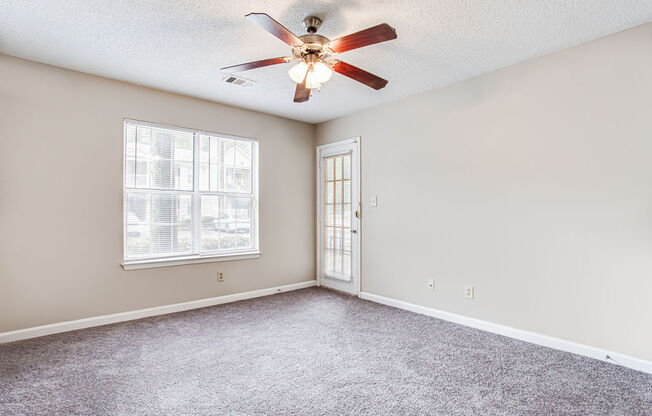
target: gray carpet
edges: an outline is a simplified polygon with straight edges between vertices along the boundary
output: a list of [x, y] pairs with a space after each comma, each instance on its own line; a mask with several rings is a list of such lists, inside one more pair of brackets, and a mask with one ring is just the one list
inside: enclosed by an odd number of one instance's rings
[[569, 354], [472, 329], [317, 288], [312, 288], [263, 298], [0, 345], [0, 415], [454, 415], [652, 415], [652, 376], [603, 362]]

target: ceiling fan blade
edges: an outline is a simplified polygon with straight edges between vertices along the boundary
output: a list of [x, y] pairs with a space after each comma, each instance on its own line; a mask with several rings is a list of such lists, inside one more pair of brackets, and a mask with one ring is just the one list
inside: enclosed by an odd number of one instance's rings
[[297, 85], [295, 92], [294, 101], [298, 103], [306, 102], [310, 99], [311, 90], [306, 87], [307, 76], [307, 72], [302, 83]]
[[278, 22], [265, 13], [250, 13], [245, 16], [245, 18], [254, 23], [292, 47], [298, 47], [304, 44], [304, 42]]
[[342, 61], [337, 61], [332, 65], [332, 69], [337, 72], [377, 90], [384, 88], [387, 85], [388, 81], [375, 75]]
[[379, 25], [342, 37], [334, 40], [330, 42], [330, 47], [335, 53], [339, 53], [390, 40], [398, 38], [395, 29], [385, 23]]
[[236, 72], [249, 70], [263, 67], [291, 62], [294, 59], [291, 57], [279, 57], [275, 58], [272, 58], [240, 64], [221, 68], [222, 71], [229, 72]]

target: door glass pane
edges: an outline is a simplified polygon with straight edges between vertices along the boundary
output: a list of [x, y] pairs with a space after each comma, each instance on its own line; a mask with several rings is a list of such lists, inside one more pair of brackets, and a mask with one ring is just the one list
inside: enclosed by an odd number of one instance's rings
[[335, 203], [339, 205], [342, 201], [343, 191], [342, 180], [336, 180], [335, 183]]
[[343, 199], [344, 203], [351, 203], [351, 192], [350, 187], [351, 185], [350, 180], [346, 180], [348, 181], [344, 181], [343, 186], [344, 187], [343, 194]]
[[333, 271], [337, 273], [342, 273], [342, 227], [335, 227], [335, 237], [334, 241], [335, 249], [335, 258]]
[[335, 179], [338, 180], [342, 179], [342, 156], [339, 156], [335, 157]]
[[335, 207], [335, 211], [334, 215], [335, 219], [335, 226], [338, 227], [342, 227], [343, 216], [342, 209], [343, 208], [341, 204], [336, 204]]
[[325, 221], [326, 225], [331, 227], [335, 225], [334, 205], [330, 204], [328, 204], [324, 207], [325, 211], [325, 217], [326, 215]]
[[323, 233], [324, 237], [323, 267], [324, 273], [351, 276], [351, 229], [352, 225], [351, 186], [351, 153], [324, 158], [324, 199], [323, 203], [324, 223]]

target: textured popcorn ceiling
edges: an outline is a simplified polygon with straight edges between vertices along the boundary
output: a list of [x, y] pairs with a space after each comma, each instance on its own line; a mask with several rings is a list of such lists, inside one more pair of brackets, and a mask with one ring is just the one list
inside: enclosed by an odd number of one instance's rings
[[[216, 0], [0, 0], [0, 53], [33, 60], [80, 71], [313, 123], [327, 120], [477, 75], [584, 42], [652, 20], [652, 0], [439, 0], [315, 1], [293, 0], [226, 1]], [[325, 20], [319, 33], [332, 39], [384, 22], [397, 29], [399, 39], [340, 54], [339, 58], [390, 80], [386, 89], [376, 91], [337, 74], [306, 104], [293, 103], [294, 83], [286, 75], [291, 63], [248, 71], [240, 74], [257, 82], [254, 87], [246, 88], [221, 83], [220, 67], [266, 58], [289, 55], [289, 47], [243, 18], [248, 12], [266, 12], [298, 35], [306, 32], [301, 22], [306, 15], [314, 14]]]

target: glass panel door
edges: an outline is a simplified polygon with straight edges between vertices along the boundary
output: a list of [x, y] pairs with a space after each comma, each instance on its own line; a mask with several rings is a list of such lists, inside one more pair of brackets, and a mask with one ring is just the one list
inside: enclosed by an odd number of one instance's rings
[[352, 232], [351, 163], [351, 153], [347, 153], [323, 158], [324, 167], [323, 171], [324, 175], [323, 220], [323, 259], [322, 270], [325, 275], [338, 276], [350, 278], [352, 274], [351, 247]]

